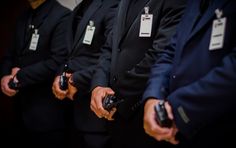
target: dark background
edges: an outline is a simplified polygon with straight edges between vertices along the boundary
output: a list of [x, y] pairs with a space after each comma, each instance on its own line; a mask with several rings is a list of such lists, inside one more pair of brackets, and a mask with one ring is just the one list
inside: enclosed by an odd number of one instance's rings
[[[5, 51], [10, 46], [16, 22], [19, 16], [28, 6], [27, 0], [1, 0], [0, 5], [0, 59], [1, 61]], [[15, 120], [15, 114], [13, 111], [13, 98], [6, 98], [0, 90], [0, 141], [0, 146], [4, 144], [2, 143], [7, 143], [6, 139], [10, 139], [7, 137], [15, 136], [13, 135]], [[13, 142], [15, 141], [10, 141]]]

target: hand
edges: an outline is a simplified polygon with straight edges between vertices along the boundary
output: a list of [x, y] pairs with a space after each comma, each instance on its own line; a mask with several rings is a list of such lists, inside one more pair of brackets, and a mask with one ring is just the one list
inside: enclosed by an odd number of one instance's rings
[[[177, 144], [180, 142], [175, 139], [176, 134], [178, 131], [174, 123], [171, 128], [167, 128], [159, 126], [155, 119], [156, 118], [156, 114], [154, 108], [154, 106], [161, 101], [156, 99], [152, 98], [154, 99], [150, 99], [146, 102], [144, 110], [144, 128], [146, 133], [154, 138], [159, 141], [164, 140], [169, 142], [173, 144]], [[173, 120], [173, 116], [171, 108], [171, 107], [166, 101], [165, 105], [168, 115], [168, 117], [172, 120]]]
[[111, 121], [115, 120], [113, 118], [113, 116], [117, 110], [118, 109], [114, 107], [114, 108], [111, 109], [111, 111], [109, 111], [109, 115], [107, 117], [105, 114], [104, 118], [110, 121]]
[[58, 98], [60, 100], [61, 100], [65, 99], [67, 94], [67, 90], [65, 91], [61, 90], [60, 87], [59, 83], [60, 79], [60, 76], [56, 76], [53, 83], [52, 89], [53, 93], [57, 99]]
[[11, 74], [11, 75], [15, 76], [18, 72], [20, 69], [21, 68], [15, 67], [13, 69], [12, 67]]
[[1, 80], [1, 89], [4, 94], [10, 97], [14, 96], [15, 94], [16, 96], [17, 90], [11, 89], [10, 89], [8, 85], [9, 82], [11, 82], [9, 81], [15, 77], [12, 75], [6, 75], [8, 76], [4, 76]]
[[92, 91], [90, 107], [93, 112], [100, 118], [104, 117], [109, 120], [112, 120], [112, 117], [116, 110], [115, 108], [113, 111], [110, 112], [110, 113], [103, 108], [102, 103], [103, 100], [106, 95], [114, 95], [115, 93], [111, 88], [105, 87], [101, 87], [99, 86], [97, 87]]
[[71, 75], [68, 81], [68, 88], [67, 97], [71, 100], [75, 100], [73, 98], [76, 92], [78, 91], [76, 87], [72, 85], [73, 81], [72, 79], [72, 75]]
[[[165, 140], [173, 144], [177, 144], [180, 142], [176, 139], [176, 135], [179, 130], [178, 129], [176, 126], [176, 125], [173, 121], [173, 124], [171, 128], [172, 128], [172, 130], [170, 134], [170, 137], [166, 139]], [[174, 121], [174, 117], [172, 111], [172, 109], [169, 103], [167, 102], [165, 102], [165, 106], [169, 119], [172, 119], [170, 120]]]

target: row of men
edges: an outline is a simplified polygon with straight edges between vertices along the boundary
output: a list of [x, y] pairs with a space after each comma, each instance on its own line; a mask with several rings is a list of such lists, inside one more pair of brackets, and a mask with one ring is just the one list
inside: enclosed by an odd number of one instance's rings
[[[183, 147], [187, 148], [235, 145], [232, 136], [235, 132], [234, 110], [236, 94], [236, 44], [234, 34], [236, 34], [236, 2], [232, 0], [181, 0], [84, 0], [71, 12], [54, 0], [27, 0], [32, 7], [20, 18], [16, 28], [15, 37], [11, 47], [7, 50], [1, 65], [1, 88], [3, 93], [13, 98], [16, 103], [16, 111], [19, 116], [19, 125], [22, 133], [20, 141], [24, 146], [39, 147], [80, 147], [87, 148], [158, 147], [162, 148]], [[156, 120], [155, 106], [164, 99], [168, 117], [173, 123], [168, 127], [162, 127]], [[120, 103], [110, 110], [104, 109], [103, 102], [107, 95], [115, 96]], [[63, 73], [68, 80], [68, 88], [64, 90], [60, 88], [60, 78]], [[65, 74], [65, 63], [67, 67]]]

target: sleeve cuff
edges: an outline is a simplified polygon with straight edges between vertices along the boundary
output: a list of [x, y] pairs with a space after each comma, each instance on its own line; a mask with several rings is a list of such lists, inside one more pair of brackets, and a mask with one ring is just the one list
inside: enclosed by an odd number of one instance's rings
[[[172, 107], [172, 111], [174, 115], [174, 120], [176, 125], [179, 130], [179, 131], [185, 138], [190, 139], [195, 135], [196, 135], [199, 129], [201, 126], [202, 125], [196, 126], [194, 126], [194, 124], [190, 117], [187, 114], [183, 106], [181, 106], [176, 99], [176, 97], [169, 96], [168, 99], [167, 99], [171, 106]], [[199, 127], [199, 128], [195, 128], [198, 127]]]

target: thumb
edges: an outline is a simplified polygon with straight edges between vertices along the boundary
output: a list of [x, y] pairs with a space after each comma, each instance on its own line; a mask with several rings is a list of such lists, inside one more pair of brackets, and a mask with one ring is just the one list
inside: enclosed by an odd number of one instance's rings
[[110, 95], [114, 95], [115, 93], [111, 88], [107, 88], [106, 91], [106, 93]]

